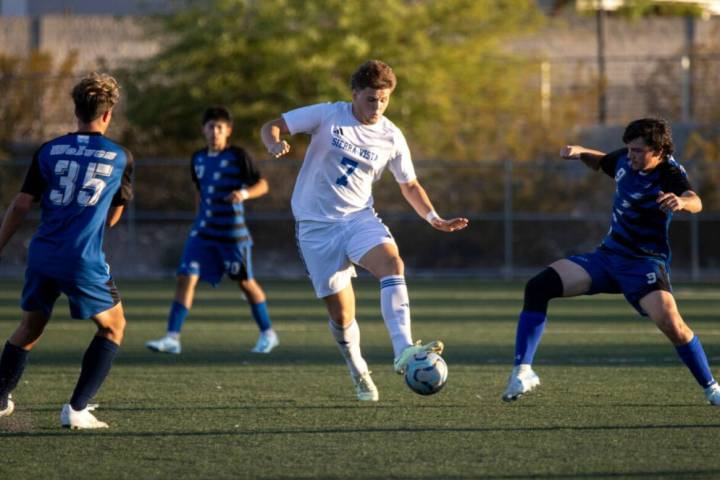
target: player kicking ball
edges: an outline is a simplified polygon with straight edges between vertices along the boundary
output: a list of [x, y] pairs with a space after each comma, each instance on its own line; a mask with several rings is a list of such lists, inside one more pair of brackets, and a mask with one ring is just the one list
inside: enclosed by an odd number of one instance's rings
[[230, 145], [229, 139], [232, 133], [232, 116], [225, 107], [211, 107], [205, 111], [202, 121], [202, 131], [208, 147], [193, 153], [191, 161], [191, 175], [197, 190], [197, 216], [185, 245], [177, 275], [175, 298], [169, 312], [166, 337], [146, 342], [146, 347], [153, 351], [171, 354], [181, 354], [180, 332], [191, 307], [198, 282], [202, 279], [213, 285], [218, 284], [225, 273], [232, 280], [236, 281], [248, 302], [253, 317], [260, 331], [259, 337], [251, 352], [268, 354], [280, 343], [268, 313], [265, 293], [253, 276], [251, 251], [252, 239], [244, 218], [245, 202], [266, 195], [269, 189], [268, 183], [256, 168], [250, 156], [244, 149]]
[[360, 332], [355, 316], [355, 297], [350, 278], [355, 276], [354, 263], [366, 269], [380, 281], [382, 315], [393, 346], [395, 372], [402, 373], [413, 355], [420, 352], [442, 352], [443, 343], [437, 340], [424, 345], [412, 341], [409, 302], [403, 263], [392, 235], [373, 210], [372, 186], [386, 167], [390, 169], [404, 197], [419, 215], [440, 231], [451, 232], [465, 228], [469, 222], [466, 218], [441, 219], [416, 177], [408, 146], [402, 133], [384, 114], [397, 81], [391, 67], [380, 61], [372, 60], [361, 65], [351, 78], [352, 102], [323, 103], [295, 109], [265, 124], [261, 131], [262, 140], [272, 156], [279, 157], [289, 153], [290, 147], [282, 135], [311, 134], [311, 140], [297, 178], [292, 197], [292, 209], [296, 222], [296, 235], [300, 253], [310, 276], [317, 297], [323, 299], [330, 317], [329, 328], [349, 368], [358, 399], [362, 401], [378, 401], [379, 395], [360, 350]]
[[517, 328], [514, 366], [502, 399], [509, 403], [539, 386], [540, 382], [531, 365], [546, 323], [548, 303], [553, 298], [604, 293], [622, 293], [631, 305], [643, 316], [649, 316], [675, 347], [677, 353], [697, 381], [711, 405], [720, 405], [720, 389], [710, 370], [704, 350], [698, 338], [680, 316], [672, 293], [669, 276], [671, 256], [668, 229], [673, 213], [681, 211], [698, 214], [702, 208], [701, 198], [693, 191], [684, 169], [672, 156], [674, 149], [670, 127], [665, 121], [651, 118], [633, 121], [625, 129], [623, 140], [627, 147], [608, 154], [578, 146], [564, 146], [560, 153], [563, 158], [580, 160], [594, 170], [601, 170], [616, 182], [610, 231], [595, 252], [571, 256], [557, 261], [528, 281], [525, 288], [524, 303]]
[[115, 79], [107, 75], [93, 74], [84, 78], [72, 90], [78, 131], [50, 140], [36, 151], [22, 187], [9, 207], [0, 227], [0, 253], [21, 225], [33, 202], [40, 200], [42, 220], [30, 243], [21, 304], [23, 310], [21, 323], [7, 341], [0, 357], [0, 417], [10, 415], [15, 407], [10, 396], [23, 374], [29, 352], [39, 340], [50, 318], [55, 302], [62, 292], [68, 297], [72, 318], [92, 319], [98, 330], [84, 355], [79, 378], [69, 403], [63, 406], [60, 417], [61, 426], [76, 429], [95, 429], [109, 427], [91, 413], [96, 406], [88, 404], [98, 391], [110, 370], [112, 362], [122, 341], [126, 322], [121, 302], [102, 249], [104, 230], [118, 223], [125, 204], [132, 198], [131, 178], [133, 165], [132, 155], [121, 146], [103, 136], [111, 121], [113, 108], [119, 100], [119, 89]]

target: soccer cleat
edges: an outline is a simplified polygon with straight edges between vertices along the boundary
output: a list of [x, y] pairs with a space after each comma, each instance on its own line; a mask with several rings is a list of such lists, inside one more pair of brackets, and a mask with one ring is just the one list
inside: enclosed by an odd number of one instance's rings
[[179, 339], [174, 338], [169, 336], [166, 336], [160, 339], [148, 341], [145, 344], [146, 348], [152, 351], [164, 353], [175, 354], [181, 354], [181, 345]]
[[274, 330], [270, 329], [260, 333], [259, 337], [255, 345], [251, 350], [252, 353], [270, 353], [273, 349], [279, 345], [279, 341], [278, 336]]
[[405, 348], [399, 357], [396, 358], [394, 362], [394, 369], [397, 374], [403, 374], [408, 363], [413, 356], [419, 353], [432, 353], [441, 354], [444, 348], [443, 342], [439, 340], [433, 341], [424, 345], [419, 339], [415, 345]]
[[708, 403], [714, 406], [720, 406], [720, 386], [718, 383], [714, 383], [714, 384], [704, 389], [704, 392]]
[[13, 413], [14, 409], [14, 403], [11, 398], [11, 394], [8, 398], [7, 403], [7, 407], [4, 409], [0, 411], [0, 417], [7, 416], [11, 415]]
[[502, 396], [502, 400], [508, 403], [516, 400], [524, 394], [532, 391], [540, 385], [540, 380], [537, 374], [531, 369], [530, 365], [518, 365], [514, 367], [508, 380], [508, 384], [506, 389]]
[[370, 371], [357, 375], [352, 375], [352, 380], [356, 390], [358, 400], [363, 401], [370, 401], [377, 402], [379, 399], [379, 392], [371, 377], [371, 372]]
[[79, 411], [75, 411], [70, 404], [65, 404], [62, 409], [60, 417], [61, 425], [62, 427], [76, 430], [79, 429], [93, 429], [108, 428], [108, 424], [97, 419], [91, 412], [97, 408], [97, 404], [88, 405], [85, 409]]

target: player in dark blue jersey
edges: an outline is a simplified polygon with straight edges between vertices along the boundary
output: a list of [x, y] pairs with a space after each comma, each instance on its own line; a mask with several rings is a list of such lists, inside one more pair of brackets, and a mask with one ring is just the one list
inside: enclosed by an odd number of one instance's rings
[[125, 318], [122, 305], [102, 249], [104, 230], [118, 222], [125, 205], [132, 197], [131, 178], [134, 158], [127, 150], [103, 136], [111, 121], [113, 108], [119, 100], [119, 88], [114, 78], [103, 74], [91, 74], [80, 81], [72, 91], [77, 121], [77, 131], [47, 142], [36, 151], [21, 190], [8, 209], [0, 227], [0, 253], [20, 226], [35, 200], [41, 204], [41, 222], [28, 248], [28, 260], [21, 305], [23, 310], [21, 323], [8, 339], [0, 358], [0, 417], [11, 414], [14, 408], [10, 394], [19, 382], [29, 353], [39, 339], [50, 318], [54, 304], [62, 292], [68, 297], [72, 318], [93, 319], [98, 329], [83, 358], [80, 376], [69, 403], [63, 406], [60, 417], [62, 426], [77, 429], [107, 428], [107, 424], [96, 419], [91, 412], [96, 407], [88, 404], [97, 392], [107, 375], [124, 334]]
[[616, 181], [610, 229], [596, 252], [572, 256], [555, 262], [527, 282], [523, 307], [517, 328], [515, 364], [502, 399], [510, 403], [541, 384], [531, 365], [546, 323], [548, 303], [552, 298], [605, 293], [622, 293], [633, 307], [642, 315], [649, 316], [675, 347], [678, 354], [703, 389], [710, 405], [720, 405], [720, 389], [710, 370], [704, 350], [699, 340], [685, 322], [678, 311], [670, 286], [669, 267], [671, 256], [668, 233], [669, 223], [674, 212], [683, 211], [697, 214], [702, 208], [701, 198], [693, 191], [684, 169], [672, 156], [674, 148], [669, 125], [665, 121], [656, 119], [642, 119], [631, 122], [625, 129], [623, 140], [627, 147], [608, 154], [578, 146], [564, 146], [560, 155], [567, 159], [579, 159], [594, 170], [601, 170]]
[[191, 308], [197, 283], [201, 279], [215, 285], [221, 280], [224, 274], [237, 281], [250, 306], [252, 314], [260, 331], [259, 338], [251, 351], [257, 353], [268, 353], [279, 344], [278, 337], [272, 326], [267, 309], [265, 293], [253, 276], [251, 251], [252, 247], [252, 238], [245, 222], [244, 202], [265, 195], [268, 191], [268, 184], [256, 168], [250, 156], [244, 149], [230, 145], [229, 138], [232, 132], [232, 116], [225, 107], [214, 107], [206, 110], [203, 117], [202, 128], [208, 147], [194, 153], [191, 162], [191, 177], [197, 188], [197, 216], [187, 241], [177, 273], [176, 294], [169, 313], [166, 337], [146, 342], [146, 347], [153, 351], [176, 354], [181, 353], [180, 334], [182, 326]]

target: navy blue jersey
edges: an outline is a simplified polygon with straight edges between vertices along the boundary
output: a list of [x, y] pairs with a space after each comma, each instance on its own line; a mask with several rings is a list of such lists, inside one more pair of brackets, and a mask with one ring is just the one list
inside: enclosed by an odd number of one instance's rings
[[106, 221], [110, 207], [124, 205], [132, 198], [131, 180], [133, 165], [132, 155], [127, 150], [98, 133], [72, 133], [59, 137], [44, 144], [36, 151], [21, 190], [41, 201], [41, 222], [30, 244], [28, 254], [28, 268], [58, 279], [72, 280], [79, 283], [92, 283], [109, 280], [109, 268], [105, 261], [102, 245]]
[[252, 245], [252, 240], [244, 218], [244, 202], [231, 203], [224, 199], [233, 191], [252, 186], [260, 180], [261, 176], [246, 151], [236, 147], [229, 147], [215, 154], [210, 154], [207, 148], [194, 153], [191, 162], [191, 170], [192, 178], [200, 194], [200, 203], [196, 220], [190, 235], [213, 241], [225, 243], [237, 243], [243, 245]]
[[660, 191], [679, 195], [692, 189], [684, 169], [675, 159], [671, 158], [663, 162], [650, 172], [635, 171], [631, 168], [626, 148], [603, 156], [600, 166], [604, 172], [615, 179], [616, 183], [610, 230], [604, 239], [602, 245], [612, 251], [625, 255], [636, 257], [653, 257], [669, 262], [671, 255], [668, 232], [672, 214], [663, 212], [656, 201]]

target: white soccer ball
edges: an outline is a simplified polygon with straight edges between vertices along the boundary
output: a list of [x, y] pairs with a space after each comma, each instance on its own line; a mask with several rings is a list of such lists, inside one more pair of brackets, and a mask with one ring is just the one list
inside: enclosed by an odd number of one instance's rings
[[427, 353], [423, 352], [415, 355], [409, 361], [405, 370], [405, 380], [410, 389], [421, 395], [431, 395], [437, 393], [443, 388], [447, 381], [448, 375], [448, 369], [447, 365], [441, 356], [435, 353]]

